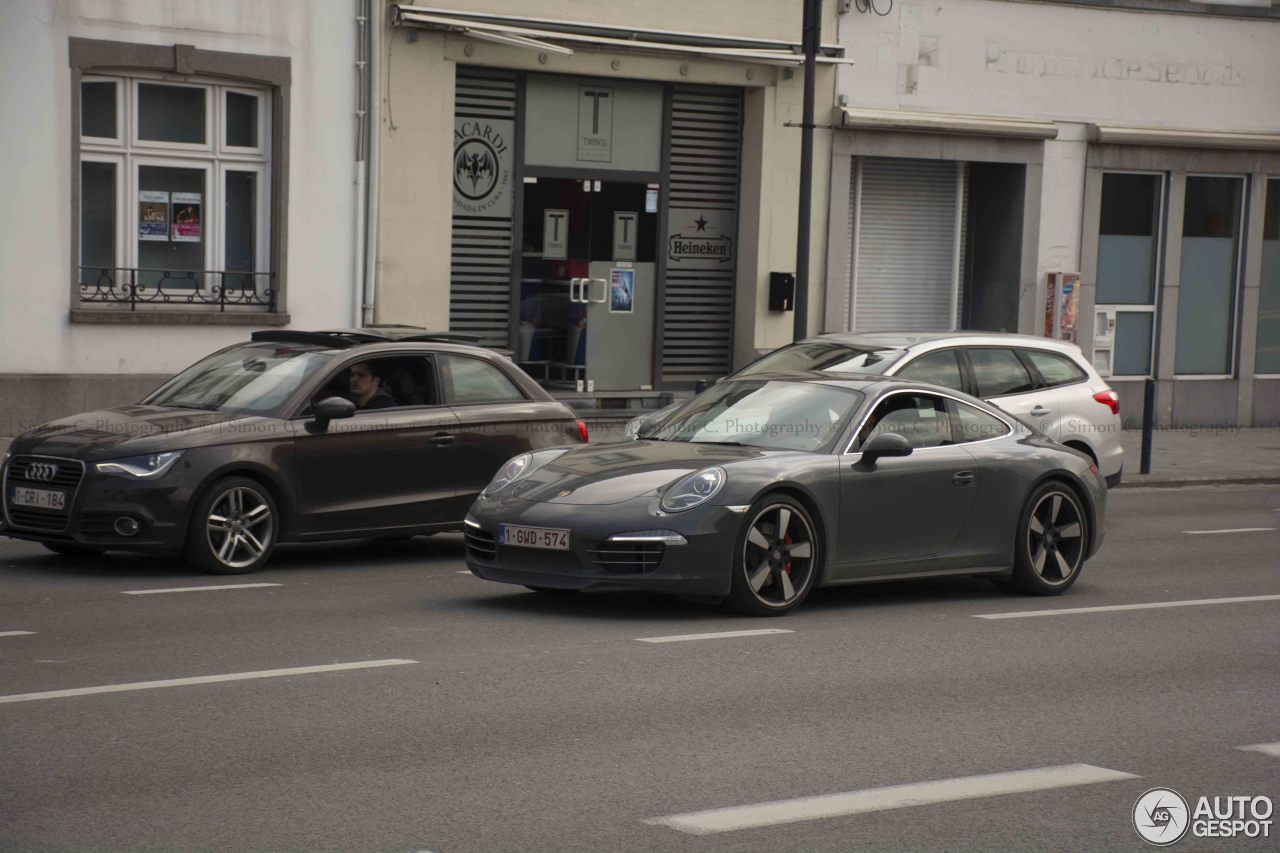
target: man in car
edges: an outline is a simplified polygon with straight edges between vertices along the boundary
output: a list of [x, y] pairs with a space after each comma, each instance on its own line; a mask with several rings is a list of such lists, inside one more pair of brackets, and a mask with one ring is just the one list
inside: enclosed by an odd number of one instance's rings
[[383, 376], [368, 362], [361, 362], [351, 366], [349, 374], [350, 391], [354, 404], [361, 410], [381, 409], [396, 405], [394, 398], [384, 383]]

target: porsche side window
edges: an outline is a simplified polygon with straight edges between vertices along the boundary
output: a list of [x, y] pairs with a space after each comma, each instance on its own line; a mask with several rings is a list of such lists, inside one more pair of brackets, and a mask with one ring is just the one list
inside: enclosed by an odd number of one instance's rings
[[944, 386], [955, 390], [964, 391], [956, 350], [950, 349], [925, 354], [907, 364], [897, 375], [903, 378]]
[[1005, 435], [1009, 433], [1009, 427], [999, 419], [967, 404], [956, 402], [959, 418], [961, 442], [969, 442], [980, 441]]
[[859, 448], [877, 435], [888, 433], [898, 434], [907, 439], [913, 448], [921, 449], [953, 443], [951, 425], [944, 400], [933, 396], [909, 394], [894, 394], [878, 405], [862, 429], [860, 435]]

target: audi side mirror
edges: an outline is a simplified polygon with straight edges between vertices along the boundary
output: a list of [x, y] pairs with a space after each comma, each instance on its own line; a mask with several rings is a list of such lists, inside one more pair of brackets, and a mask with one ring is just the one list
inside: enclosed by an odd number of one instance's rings
[[316, 430], [321, 431], [326, 430], [330, 421], [351, 418], [356, 412], [356, 405], [346, 398], [335, 396], [321, 400], [314, 405], [313, 411], [314, 419], [313, 423]]
[[861, 450], [863, 462], [872, 463], [882, 457], [903, 457], [912, 454], [913, 449], [908, 439], [901, 435], [893, 433], [882, 433], [871, 439]]

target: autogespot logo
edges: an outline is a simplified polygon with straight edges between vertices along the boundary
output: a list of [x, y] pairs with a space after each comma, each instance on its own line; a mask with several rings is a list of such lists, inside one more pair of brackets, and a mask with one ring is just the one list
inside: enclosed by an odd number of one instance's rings
[[1144, 793], [1135, 803], [1133, 811], [1133, 825], [1142, 839], [1156, 846], [1166, 846], [1174, 844], [1186, 834], [1189, 826], [1189, 812], [1187, 802], [1175, 791], [1165, 788], [1154, 788]]

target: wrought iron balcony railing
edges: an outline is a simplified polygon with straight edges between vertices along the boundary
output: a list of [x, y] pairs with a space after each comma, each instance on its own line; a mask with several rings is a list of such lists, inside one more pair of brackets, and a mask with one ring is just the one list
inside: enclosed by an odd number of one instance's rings
[[254, 307], [274, 311], [276, 306], [275, 274], [271, 272], [215, 271], [184, 271], [138, 268], [103, 268], [81, 266], [79, 289], [81, 303], [127, 305], [130, 310], [162, 305], [181, 306], [216, 306], [218, 311], [226, 311], [228, 307]]

